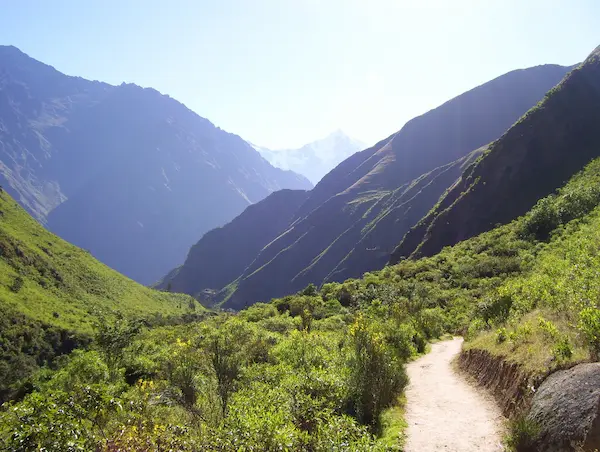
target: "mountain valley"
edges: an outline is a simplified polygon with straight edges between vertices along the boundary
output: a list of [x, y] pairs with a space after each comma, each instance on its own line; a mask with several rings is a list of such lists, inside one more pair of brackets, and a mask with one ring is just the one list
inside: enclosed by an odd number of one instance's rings
[[[474, 88], [413, 119], [395, 133], [366, 149], [337, 131], [323, 143], [264, 156], [242, 138], [218, 128], [167, 95], [131, 84], [113, 85], [67, 76], [9, 46], [0, 49], [0, 451], [184, 451], [298, 451], [411, 452], [442, 449], [457, 452], [483, 450], [592, 452], [600, 446], [600, 46], [575, 67], [548, 64], [512, 71]], [[339, 163], [321, 157], [334, 147]], [[287, 163], [272, 161], [283, 152], [289, 152]], [[320, 177], [325, 159], [330, 171]]]

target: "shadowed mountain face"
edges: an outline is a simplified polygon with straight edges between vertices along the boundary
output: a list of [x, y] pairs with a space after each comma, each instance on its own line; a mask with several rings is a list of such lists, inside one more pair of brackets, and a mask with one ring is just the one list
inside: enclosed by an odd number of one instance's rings
[[570, 73], [561, 84], [547, 94], [543, 102], [529, 112], [497, 141], [493, 143], [477, 163], [469, 168], [435, 208], [414, 228], [406, 236], [392, 255], [391, 262], [395, 263], [405, 257], [430, 256], [441, 250], [444, 246], [451, 245], [510, 221], [526, 212], [540, 199], [564, 184], [572, 175], [583, 168], [591, 159], [600, 155], [600, 46], [586, 60], [580, 67]]
[[308, 180], [292, 172], [274, 168], [240, 137], [223, 131], [174, 100], [153, 90], [131, 85], [114, 86], [67, 76], [29, 57], [13, 47], [0, 47], [0, 184], [49, 229], [71, 242], [89, 250], [106, 264], [143, 283], [152, 283], [183, 261], [189, 248], [203, 233], [232, 219], [250, 205], [283, 188], [308, 189], [312, 186]]
[[293, 171], [307, 177], [313, 184], [317, 184], [322, 178], [326, 174], [344, 160], [359, 151], [366, 148], [364, 144], [347, 136], [343, 131], [337, 130], [324, 138], [305, 145], [298, 149], [274, 150], [255, 146], [255, 149], [259, 151], [263, 157], [276, 167]]
[[[243, 263], [248, 267], [225, 287], [209, 287], [219, 290], [223, 306], [236, 308], [300, 290], [310, 283], [320, 284], [329, 281], [340, 281], [382, 267], [407, 231], [419, 221], [436, 203], [444, 192], [456, 182], [462, 172], [481, 152], [481, 148], [496, 139], [564, 77], [570, 68], [547, 65], [509, 73], [478, 87], [407, 123], [400, 131], [370, 148], [352, 155], [324, 177], [297, 209], [285, 227], [251, 259]], [[198, 277], [200, 265], [189, 258], [179, 273], [185, 268], [188, 278]]]
[[199, 242], [191, 248], [186, 263], [169, 274], [159, 283], [158, 287], [172, 291], [192, 294], [201, 298], [210, 294], [201, 294], [202, 290], [212, 288], [221, 288], [237, 278], [252, 262], [261, 249], [277, 237], [280, 232], [286, 228], [297, 209], [306, 199], [309, 192], [301, 190], [281, 190], [273, 193], [263, 200], [250, 206], [241, 214], [225, 226], [212, 230], [205, 234]]

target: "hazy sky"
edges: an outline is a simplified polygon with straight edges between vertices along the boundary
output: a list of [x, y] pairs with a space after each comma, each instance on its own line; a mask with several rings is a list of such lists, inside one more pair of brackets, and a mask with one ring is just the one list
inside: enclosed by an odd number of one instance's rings
[[257, 144], [274, 148], [298, 146], [340, 128], [350, 135], [371, 144], [399, 129], [406, 121], [475, 86], [513, 69], [546, 63], [573, 64], [580, 61], [600, 43], [600, 0], [412, 0], [162, 0], [52, 0], [2, 1], [0, 16], [0, 44], [10, 44], [67, 74], [119, 84], [124, 81], [152, 87], [175, 98], [219, 126]]

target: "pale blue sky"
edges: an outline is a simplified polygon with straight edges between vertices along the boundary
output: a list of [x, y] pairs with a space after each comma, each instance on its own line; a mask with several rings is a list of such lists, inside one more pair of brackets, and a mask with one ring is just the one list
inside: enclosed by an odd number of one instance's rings
[[124, 81], [150, 86], [177, 99], [217, 125], [255, 143], [274, 148], [298, 146], [340, 128], [352, 136], [371, 144], [399, 129], [407, 120], [432, 108], [462, 92], [513, 69], [546, 63], [573, 64], [584, 59], [600, 42], [600, 0], [415, 0], [164, 0], [35, 0], [3, 1], [0, 16], [0, 44], [10, 44], [68, 74], [118, 84]]

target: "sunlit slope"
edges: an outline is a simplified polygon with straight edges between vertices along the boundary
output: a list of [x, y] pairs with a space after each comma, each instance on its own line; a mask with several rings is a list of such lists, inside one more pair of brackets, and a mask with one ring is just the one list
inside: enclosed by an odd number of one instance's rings
[[5, 191], [0, 193], [0, 303], [10, 306], [30, 318], [71, 330], [86, 332], [91, 330], [95, 314], [108, 314], [117, 311], [130, 317], [175, 316], [202, 308], [188, 296], [155, 291], [136, 283], [97, 261], [89, 253], [66, 242], [47, 231], [20, 207]]

